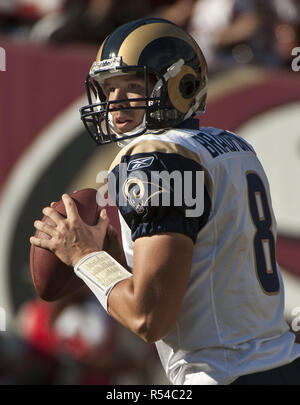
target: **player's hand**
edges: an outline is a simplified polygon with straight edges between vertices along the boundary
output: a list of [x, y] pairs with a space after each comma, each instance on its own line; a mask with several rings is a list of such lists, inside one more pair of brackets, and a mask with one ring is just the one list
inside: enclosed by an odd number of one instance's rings
[[109, 223], [109, 219], [105, 210], [101, 210], [98, 223], [94, 226], [88, 226], [80, 217], [76, 205], [72, 199], [67, 193], [62, 196], [65, 207], [67, 216], [66, 218], [61, 215], [52, 207], [47, 207], [42, 210], [43, 214], [51, 218], [54, 223], [53, 226], [41, 221], [34, 221], [34, 227], [50, 236], [50, 239], [42, 239], [35, 237], [31, 237], [30, 241], [33, 245], [47, 249], [51, 251], [62, 261], [66, 264], [74, 267], [79, 260], [86, 255], [93, 252], [102, 250]]

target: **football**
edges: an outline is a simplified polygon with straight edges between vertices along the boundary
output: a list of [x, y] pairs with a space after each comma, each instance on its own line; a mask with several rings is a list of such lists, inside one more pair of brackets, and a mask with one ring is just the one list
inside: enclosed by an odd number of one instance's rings
[[[68, 266], [61, 261], [49, 250], [31, 245], [30, 252], [30, 269], [31, 275], [35, 289], [39, 297], [47, 301], [54, 301], [66, 297], [77, 290], [84, 285], [83, 281], [75, 275], [72, 267]], [[89, 225], [94, 225], [97, 223], [101, 209], [96, 200], [96, 190], [91, 188], [86, 188], [70, 194], [76, 204], [79, 214], [83, 221]], [[66, 217], [66, 213], [63, 201], [59, 200], [53, 207], [62, 215]], [[35, 236], [41, 238], [50, 238], [47, 234], [37, 230]], [[49, 217], [45, 216], [41, 220], [53, 225], [53, 221]]]

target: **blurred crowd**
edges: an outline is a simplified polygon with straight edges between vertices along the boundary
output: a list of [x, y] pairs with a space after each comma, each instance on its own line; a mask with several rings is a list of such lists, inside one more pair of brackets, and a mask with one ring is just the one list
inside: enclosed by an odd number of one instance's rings
[[131, 385], [166, 384], [166, 378], [163, 374], [154, 345], [148, 345], [112, 319], [103, 309], [88, 288], [86, 286], [69, 297], [53, 302], [47, 302], [38, 298], [25, 302], [20, 309], [13, 326], [10, 325], [5, 333], [0, 333], [0, 385]]
[[131, 20], [147, 16], [154, 16], [164, 18], [174, 22], [191, 33], [201, 47], [207, 60], [210, 74], [214, 74], [239, 65], [251, 64], [283, 68], [290, 66], [292, 49], [299, 46], [300, 18], [300, 0], [146, 0], [140, 1], [128, 0], [0, 0], [0, 32], [21, 39], [38, 42], [57, 44], [84, 43], [98, 46], [104, 38], [119, 25]]
[[[0, 0], [0, 36], [9, 36], [16, 40], [60, 46], [67, 44], [82, 44], [98, 46], [105, 37], [118, 26], [131, 20], [147, 16], [162, 17], [174, 22], [188, 31], [200, 45], [207, 60], [210, 76], [238, 66], [250, 64], [278, 68], [290, 68], [292, 49], [300, 45], [300, 0], [125, 0]], [[83, 290], [73, 296], [60, 301], [49, 303], [37, 299], [24, 303], [18, 316], [16, 333], [8, 332], [0, 334], [0, 384], [167, 384], [154, 347], [146, 344], [119, 325], [109, 317], [88, 290]]]

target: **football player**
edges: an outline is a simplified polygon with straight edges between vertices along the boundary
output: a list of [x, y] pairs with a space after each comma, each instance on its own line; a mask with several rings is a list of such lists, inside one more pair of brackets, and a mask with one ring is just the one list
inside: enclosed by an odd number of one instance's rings
[[50, 235], [50, 239], [30, 239], [33, 244], [51, 249], [61, 260], [73, 267], [76, 274], [89, 286], [105, 309], [116, 320], [149, 343], [155, 342], [162, 363], [171, 384], [292, 384], [300, 382], [300, 348], [284, 319], [284, 289], [275, 253], [276, 223], [273, 213], [268, 180], [252, 146], [239, 136], [228, 131], [211, 127], [201, 127], [196, 117], [205, 112], [208, 81], [206, 62], [198, 45], [185, 31], [164, 19], [146, 18], [123, 25], [106, 38], [88, 75], [86, 86], [89, 104], [81, 109], [81, 117], [89, 133], [98, 145], [117, 141], [122, 148], [112, 163], [108, 175], [109, 191], [119, 210], [126, 263], [122, 266], [110, 249], [103, 251], [104, 239], [116, 238], [105, 211], [101, 211], [98, 225], [90, 227], [83, 223], [70, 196], [63, 195], [68, 218], [62, 218], [52, 207], [46, 207], [42, 212], [51, 217], [57, 226], [53, 227], [39, 221], [35, 223], [36, 228]]

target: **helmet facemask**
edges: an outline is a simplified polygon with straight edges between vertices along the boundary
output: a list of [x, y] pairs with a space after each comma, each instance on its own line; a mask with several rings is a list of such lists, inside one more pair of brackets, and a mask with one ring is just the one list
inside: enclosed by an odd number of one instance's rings
[[[130, 66], [128, 67], [116, 67], [113, 71], [107, 72], [100, 78], [101, 72], [94, 72], [93, 75], [89, 74], [86, 81], [86, 88], [89, 104], [80, 109], [82, 119], [86, 128], [97, 144], [103, 144], [123, 140], [141, 135], [150, 130], [160, 130], [165, 127], [164, 121], [169, 115], [172, 119], [174, 114], [170, 113], [173, 108], [164, 105], [164, 101], [167, 97], [164, 95], [166, 86], [163, 85], [156, 91], [156, 84], [150, 95], [150, 75], [157, 82], [164, 82], [164, 78], [156, 80], [158, 75], [154, 72], [150, 72], [147, 67]], [[138, 74], [139, 72], [144, 76], [145, 92], [145, 96], [136, 98], [124, 99], [109, 101], [106, 96], [103, 87], [104, 80], [111, 77], [128, 74]], [[144, 117], [142, 122], [131, 131], [123, 133], [119, 133], [113, 124], [112, 113], [118, 111], [125, 111], [127, 110], [144, 110]], [[135, 102], [144, 103], [139, 106], [116, 107], [116, 104], [128, 104]]]
[[[169, 100], [168, 89], [168, 81], [171, 77], [168, 73], [163, 76], [151, 71], [146, 67], [130, 66], [132, 67], [117, 67], [112, 71], [106, 72], [99, 81], [102, 72], [94, 71], [89, 74], [86, 81], [86, 88], [89, 104], [81, 109], [81, 117], [89, 133], [97, 144], [103, 144], [132, 138], [143, 134], [151, 130], [151, 132], [160, 132], [165, 129], [174, 127], [181, 123], [186, 117], [176, 109]], [[141, 72], [144, 76], [145, 90], [145, 97], [133, 98], [121, 100], [108, 101], [102, 86], [105, 79], [115, 76], [129, 74], [136, 74]], [[116, 111], [135, 110], [137, 109], [145, 111], [144, 118], [141, 124], [131, 131], [123, 133], [119, 133], [114, 126], [111, 113]], [[115, 107], [116, 104], [123, 103], [133, 102], [143, 102], [144, 106]], [[156, 82], [150, 95], [150, 90], [149, 79], [150, 76], [155, 78]], [[197, 112], [197, 108], [191, 112], [190, 116]], [[186, 85], [188, 91], [189, 84]], [[181, 89], [182, 93], [185, 90]]]

